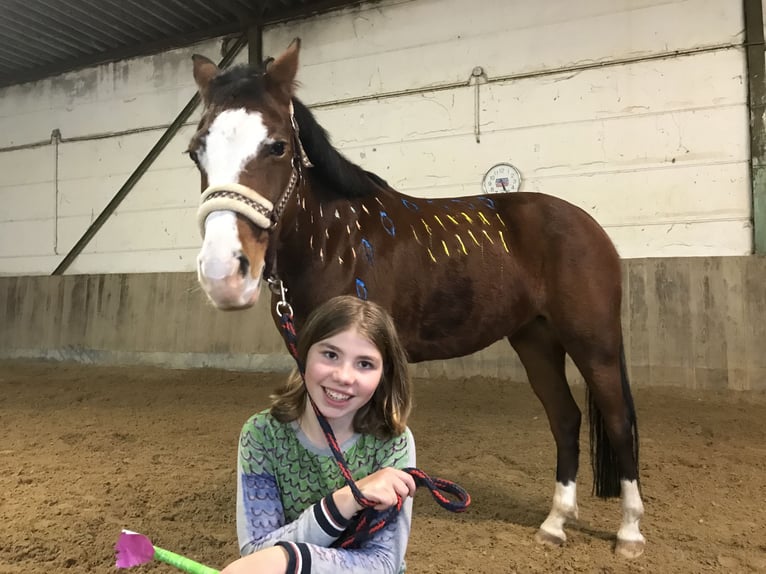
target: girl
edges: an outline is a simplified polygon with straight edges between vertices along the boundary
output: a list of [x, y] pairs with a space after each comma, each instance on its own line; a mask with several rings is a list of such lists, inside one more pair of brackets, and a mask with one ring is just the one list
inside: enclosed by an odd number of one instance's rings
[[[406, 423], [411, 407], [411, 389], [406, 356], [390, 316], [379, 305], [350, 296], [342, 296], [330, 300], [311, 313], [298, 337], [298, 357], [305, 366], [305, 386], [297, 369], [272, 399], [272, 407], [251, 417], [241, 430], [238, 459], [237, 526], [241, 557], [223, 570], [221, 574], [347, 573], [404, 572], [404, 558], [409, 534], [415, 482], [410, 475], [398, 469], [415, 466], [415, 443]], [[397, 518], [356, 549], [344, 549], [331, 547], [362, 508], [355, 500], [336, 464], [308, 397], [329, 422], [359, 489], [366, 498], [376, 501], [378, 511], [394, 505], [400, 495], [405, 501]]]

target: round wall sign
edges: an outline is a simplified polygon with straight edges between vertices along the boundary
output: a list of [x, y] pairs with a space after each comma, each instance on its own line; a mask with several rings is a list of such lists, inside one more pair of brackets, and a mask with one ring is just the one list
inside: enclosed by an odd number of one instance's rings
[[483, 192], [487, 194], [501, 192], [514, 192], [519, 190], [521, 183], [521, 175], [518, 169], [508, 163], [498, 163], [489, 169], [484, 176], [482, 183]]

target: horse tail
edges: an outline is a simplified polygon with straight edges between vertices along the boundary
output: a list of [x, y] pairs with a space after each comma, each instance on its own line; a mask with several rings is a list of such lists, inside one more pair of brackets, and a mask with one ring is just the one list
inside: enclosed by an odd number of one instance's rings
[[[590, 447], [594, 481], [593, 491], [596, 496], [604, 498], [619, 496], [621, 487], [619, 465], [616, 453], [609, 440], [604, 419], [595, 402], [592, 392], [588, 389], [587, 394], [590, 428]], [[620, 346], [620, 373], [622, 394], [628, 414], [632, 439], [633, 457], [638, 470], [639, 452], [639, 437], [634, 403], [629, 384], [623, 342]], [[638, 473], [636, 479], [638, 483]]]

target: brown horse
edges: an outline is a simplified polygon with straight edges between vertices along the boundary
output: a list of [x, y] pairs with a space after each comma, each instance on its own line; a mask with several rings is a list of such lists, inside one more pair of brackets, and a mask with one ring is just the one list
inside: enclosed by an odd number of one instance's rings
[[298, 329], [311, 310], [335, 294], [350, 293], [379, 302], [392, 313], [412, 362], [443, 359], [474, 353], [505, 336], [523, 361], [531, 386], [545, 408], [557, 448], [557, 470], [552, 509], [536, 535], [540, 543], [563, 544], [565, 520], [577, 516], [576, 489], [581, 415], [565, 377], [565, 354], [569, 354], [587, 382], [595, 494], [606, 497], [622, 495], [622, 523], [617, 534], [616, 552], [631, 558], [642, 553], [645, 542], [638, 525], [644, 511], [638, 483], [638, 441], [634, 408], [626, 374], [621, 327], [621, 271], [618, 255], [606, 233], [587, 213], [563, 200], [542, 194], [516, 193], [426, 200], [398, 193], [377, 176], [350, 162], [330, 144], [326, 132], [294, 94], [300, 42], [296, 39], [280, 57], [261, 68], [242, 66], [222, 72], [207, 58], [194, 56], [194, 76], [206, 108], [188, 150], [200, 171], [204, 190], [199, 214], [204, 242], [198, 258], [198, 279], [211, 300], [221, 309], [245, 308], [257, 301], [263, 277], [275, 285], [285, 285]]

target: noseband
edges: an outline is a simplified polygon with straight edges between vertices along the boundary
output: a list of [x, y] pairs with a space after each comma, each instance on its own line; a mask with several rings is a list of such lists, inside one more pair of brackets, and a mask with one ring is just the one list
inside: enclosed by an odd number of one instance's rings
[[303, 178], [303, 167], [309, 168], [313, 166], [306, 153], [300, 141], [298, 125], [294, 115], [294, 108], [291, 100], [290, 105], [290, 118], [292, 126], [293, 151], [292, 168], [290, 179], [285, 189], [279, 197], [275, 206], [272, 202], [250, 187], [237, 183], [231, 183], [209, 187], [202, 193], [197, 214], [198, 222], [203, 239], [205, 234], [205, 222], [208, 215], [213, 212], [222, 210], [233, 211], [242, 215], [258, 227], [265, 230], [272, 230], [278, 223], [288, 201]]

